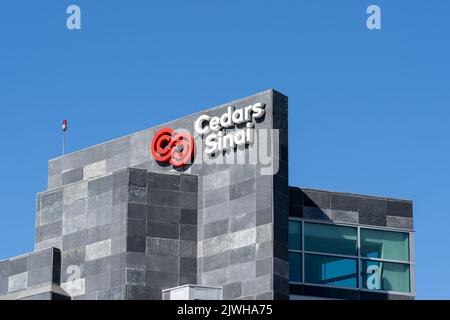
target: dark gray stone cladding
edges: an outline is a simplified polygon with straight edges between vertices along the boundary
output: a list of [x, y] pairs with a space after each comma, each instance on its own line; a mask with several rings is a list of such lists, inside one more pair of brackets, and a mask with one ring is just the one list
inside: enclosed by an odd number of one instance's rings
[[[161, 299], [161, 289], [187, 283], [224, 287], [223, 298], [270, 299], [281, 297], [288, 298], [287, 226], [288, 222], [288, 142], [287, 97], [271, 89], [246, 98], [238, 100], [174, 121], [49, 161], [48, 191], [38, 195], [37, 207], [38, 211], [36, 249], [52, 247], [62, 248], [63, 282], [68, 280], [67, 268], [73, 265], [80, 266], [81, 279], [85, 281], [84, 295], [77, 295], [74, 299]], [[265, 104], [266, 115], [254, 124], [257, 129], [279, 129], [279, 139], [270, 138], [274, 143], [273, 151], [269, 150], [271, 163], [280, 168], [275, 176], [261, 174], [263, 165], [250, 163], [240, 164], [226, 164], [229, 160], [239, 154], [254, 154], [258, 151], [250, 148], [218, 155], [212, 164], [195, 163], [181, 170], [175, 170], [170, 166], [162, 166], [153, 160], [149, 148], [154, 134], [163, 127], [182, 128], [193, 133], [194, 120], [201, 114], [222, 115], [231, 104], [238, 108], [260, 102]], [[150, 177], [146, 180], [139, 178], [140, 174], [124, 168], [142, 169]], [[195, 176], [198, 181], [184, 181], [181, 172]], [[122, 170], [128, 170], [129, 185]]]
[[[151, 173], [144, 169], [128, 168], [119, 170], [101, 177], [61, 187], [46, 193], [38, 195], [39, 208], [37, 222], [36, 248], [57, 247], [62, 249], [62, 287], [71, 293], [73, 299], [161, 299], [161, 289], [197, 282], [197, 218], [198, 176], [182, 174]], [[47, 217], [50, 211], [59, 213], [50, 219]], [[49, 227], [55, 230], [49, 233]]]
[[[51, 288], [52, 285], [59, 286], [61, 273], [61, 253], [59, 249], [53, 248], [47, 249], [31, 253], [0, 261], [0, 297], [11, 295], [18, 298], [28, 296], [24, 293], [27, 291], [40, 291], [39, 298], [45, 300], [51, 300], [53, 294], [50, 290], [42, 292], [41, 288]], [[30, 297], [25, 299], [31, 299]]]
[[294, 187], [289, 187], [289, 215], [292, 217], [333, 222], [347, 223], [370, 226], [413, 230], [413, 203], [409, 200], [405, 200], [335, 192]]

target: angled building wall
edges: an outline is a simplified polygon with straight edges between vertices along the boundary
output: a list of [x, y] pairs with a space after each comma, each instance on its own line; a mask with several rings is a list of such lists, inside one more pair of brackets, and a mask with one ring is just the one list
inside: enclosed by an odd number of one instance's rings
[[70, 299], [70, 296], [60, 287], [61, 267], [61, 255], [59, 249], [51, 248], [0, 261], [0, 300], [4, 299], [25, 300], [43, 300]]

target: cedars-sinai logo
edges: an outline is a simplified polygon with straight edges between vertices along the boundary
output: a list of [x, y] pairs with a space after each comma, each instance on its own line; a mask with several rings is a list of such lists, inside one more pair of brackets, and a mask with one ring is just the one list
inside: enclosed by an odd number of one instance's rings
[[163, 128], [154, 135], [151, 146], [151, 151], [154, 158], [157, 161], [161, 164], [169, 164], [175, 167], [182, 167], [186, 165], [192, 164], [193, 161], [195, 145], [193, 137], [187, 131], [181, 131], [177, 132], [169, 128]]

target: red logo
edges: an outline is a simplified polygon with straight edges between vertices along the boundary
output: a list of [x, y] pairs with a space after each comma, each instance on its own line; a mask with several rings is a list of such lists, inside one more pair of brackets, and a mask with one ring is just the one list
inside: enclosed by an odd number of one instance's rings
[[169, 128], [163, 128], [154, 135], [151, 146], [151, 151], [155, 160], [162, 163], [169, 163], [175, 167], [181, 167], [192, 163], [195, 145], [194, 144], [194, 140], [190, 134], [186, 132], [176, 132]]

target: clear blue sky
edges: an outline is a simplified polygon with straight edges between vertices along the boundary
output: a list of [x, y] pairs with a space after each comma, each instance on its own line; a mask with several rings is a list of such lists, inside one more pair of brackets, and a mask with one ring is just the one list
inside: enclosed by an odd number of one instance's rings
[[[35, 194], [46, 189], [47, 160], [59, 155], [61, 150], [60, 122], [64, 118], [70, 119], [68, 150], [73, 151], [161, 123], [193, 112], [273, 87], [289, 96], [290, 144], [290, 185], [413, 199], [416, 231], [417, 298], [450, 298], [450, 281], [446, 275], [450, 269], [449, 231], [450, 225], [450, 60], [450, 2], [443, 0], [388, 1], [376, 0], [253, 1], [207, 0], [172, 1], [122, 0], [28, 0], [1, 0], [0, 5], [0, 129], [2, 180], [0, 184], [0, 259], [31, 251], [34, 243]], [[382, 31], [369, 31], [366, 27], [366, 9], [369, 4], [379, 4], [382, 10]], [[66, 30], [66, 6], [77, 3], [82, 9], [82, 31]]]

